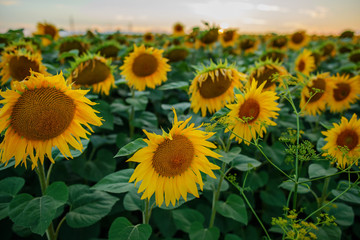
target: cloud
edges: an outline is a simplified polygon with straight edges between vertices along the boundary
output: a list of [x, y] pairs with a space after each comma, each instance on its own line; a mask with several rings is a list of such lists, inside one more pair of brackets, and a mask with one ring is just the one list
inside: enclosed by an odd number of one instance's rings
[[263, 11], [284, 11], [286, 10], [279, 7], [280, 6], [272, 5], [262, 4], [258, 4], [256, 7], [258, 10]]
[[243, 21], [243, 23], [247, 24], [262, 25], [266, 24], [266, 21], [264, 19], [248, 18], [244, 18]]
[[309, 15], [310, 16], [313, 18], [320, 19], [325, 18], [327, 14], [329, 11], [329, 9], [325, 7], [321, 6], [318, 6], [314, 9], [300, 9], [299, 12], [301, 14]]
[[17, 5], [20, 3], [18, 1], [14, 0], [7, 0], [3, 1], [4, 0], [0, 1], [0, 5], [9, 6], [13, 5]]

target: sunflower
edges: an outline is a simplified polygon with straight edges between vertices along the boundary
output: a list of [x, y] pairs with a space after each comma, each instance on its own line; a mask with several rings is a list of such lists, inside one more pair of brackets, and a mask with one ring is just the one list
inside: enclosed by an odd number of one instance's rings
[[289, 36], [289, 48], [290, 48], [294, 50], [298, 50], [303, 47], [307, 45], [309, 40], [309, 38], [305, 31], [298, 31]]
[[257, 50], [259, 42], [256, 38], [249, 36], [243, 36], [245, 37], [241, 37], [239, 41], [239, 49], [246, 54], [250, 53], [254, 53]]
[[350, 53], [349, 58], [350, 61], [356, 64], [360, 63], [360, 49], [356, 50], [355, 50]]
[[148, 32], [144, 34], [143, 37], [143, 42], [146, 43], [150, 43], [154, 42], [155, 38], [154, 34], [150, 32]]
[[276, 82], [279, 82], [280, 85], [282, 85], [281, 77], [287, 75], [288, 73], [286, 69], [278, 62], [274, 62], [268, 59], [268, 60], [255, 63], [255, 68], [254, 66], [251, 70], [250, 68], [249, 82], [246, 84], [248, 85], [252, 84], [253, 81], [256, 81], [259, 86], [263, 83], [266, 82], [266, 83], [263, 88], [265, 90], [275, 90], [276, 86]]
[[88, 131], [83, 128], [82, 125], [86, 126], [91, 132], [92, 130], [89, 124], [100, 126], [102, 119], [95, 115], [96, 111], [90, 106], [95, 104], [85, 97], [87, 91], [79, 90], [72, 90], [65, 80], [61, 73], [55, 76], [47, 77], [40, 73], [32, 72], [27, 81], [17, 82], [13, 84], [12, 88], [0, 93], [1, 97], [3, 98], [0, 102], [3, 106], [0, 111], [0, 132], [5, 131], [4, 138], [0, 146], [0, 152], [1, 162], [7, 164], [12, 157], [15, 157], [15, 166], [22, 162], [26, 166], [26, 160], [29, 155], [32, 162], [32, 169], [38, 165], [38, 159], [43, 165], [45, 154], [54, 163], [51, 153], [52, 147], [57, 146], [60, 151], [64, 156], [72, 158], [68, 144], [81, 151], [83, 147], [79, 138], [87, 138]]
[[115, 82], [113, 74], [113, 68], [111, 65], [111, 59], [106, 59], [100, 55], [96, 55], [88, 53], [80, 57], [75, 58], [75, 62], [71, 62], [71, 66], [68, 71], [70, 75], [67, 80], [71, 83], [74, 83], [74, 87], [92, 87], [94, 93], [101, 93], [109, 96], [110, 88], [115, 86]]
[[261, 55], [260, 60], [263, 61], [270, 60], [274, 62], [283, 62], [283, 61], [287, 56], [285, 52], [281, 50], [277, 49], [272, 49], [268, 50], [264, 53]]
[[352, 118], [348, 121], [349, 120], [342, 116], [340, 125], [333, 123], [334, 127], [327, 131], [323, 131], [322, 134], [326, 136], [325, 141], [328, 141], [322, 149], [328, 151], [322, 155], [326, 156], [329, 155], [335, 158], [335, 160], [341, 168], [345, 168], [346, 166], [354, 163], [358, 166], [358, 160], [360, 157], [360, 120], [357, 119], [357, 115], [353, 114]]
[[219, 28], [215, 26], [212, 27], [199, 33], [198, 38], [196, 42], [196, 46], [195, 46], [197, 49], [201, 47], [207, 47], [210, 49], [212, 49], [213, 45], [218, 41], [219, 35]]
[[118, 53], [122, 47], [121, 46], [116, 40], [108, 40], [97, 46], [92, 50], [93, 52], [97, 53], [106, 58], [110, 58], [115, 59], [118, 57]]
[[[298, 56], [295, 61], [295, 71], [296, 71], [303, 74], [307, 76], [309, 76], [310, 73], [316, 69], [315, 60], [313, 56], [311, 51], [307, 49], [304, 49], [302, 53], [298, 55]], [[301, 77], [301, 75], [298, 76]]]
[[245, 144], [249, 145], [251, 140], [256, 138], [258, 134], [261, 138], [265, 132], [266, 134], [266, 126], [270, 125], [275, 126], [277, 124], [269, 118], [277, 118], [279, 109], [276, 100], [279, 98], [274, 91], [263, 91], [266, 82], [257, 87], [257, 81], [253, 81], [243, 96], [242, 94], [236, 94], [237, 103], [228, 105], [227, 106], [230, 110], [228, 117], [229, 124], [225, 130], [225, 132], [231, 131], [231, 139], [235, 138], [240, 144], [244, 140]]
[[50, 36], [52, 40], [48, 39], [48, 38], [43, 37], [42, 40], [42, 42], [43, 46], [47, 46], [51, 44], [51, 43], [53, 39], [55, 42], [58, 38], [59, 40], [59, 31], [56, 27], [55, 25], [51, 24], [44, 22], [46, 23], [38, 23], [37, 26], [37, 31], [32, 34], [37, 35], [50, 35]]
[[168, 60], [169, 58], [169, 63], [174, 62], [182, 61], [183, 60], [188, 56], [189, 52], [189, 50], [185, 47], [179, 46], [175, 46], [170, 48], [164, 53], [164, 55]]
[[331, 78], [328, 73], [322, 73], [311, 77], [308, 82], [306, 86], [304, 86], [301, 94], [300, 107], [305, 114], [312, 115], [314, 116], [325, 110], [326, 105], [333, 92], [334, 84]]
[[124, 63], [119, 69], [123, 71], [120, 73], [124, 76], [127, 81], [129, 86], [133, 87], [139, 91], [143, 91], [147, 87], [154, 89], [156, 85], [159, 85], [167, 80], [167, 72], [171, 70], [171, 66], [167, 64], [168, 59], [162, 57], [163, 50], [156, 49], [151, 47], [146, 49], [144, 45], [138, 47], [134, 44], [134, 51], [130, 55], [125, 58]]
[[207, 67], [203, 66], [203, 68], [198, 70], [194, 79], [193, 80], [189, 89], [189, 94], [191, 94], [190, 103], [191, 101], [191, 107], [196, 114], [201, 108], [202, 117], [205, 117], [207, 109], [211, 114], [219, 110], [227, 104], [234, 101], [234, 88], [243, 86], [240, 81], [244, 81], [246, 77], [243, 73], [238, 72], [233, 65], [228, 66], [227, 61], [223, 63], [221, 62], [217, 64], [211, 62], [210, 66]]
[[332, 77], [332, 79], [335, 85], [333, 91], [332, 97], [329, 100], [330, 111], [333, 112], [342, 112], [345, 110], [350, 108], [350, 104], [352, 104], [356, 102], [359, 98], [360, 92], [360, 76], [358, 76], [350, 78], [349, 75], [341, 75], [337, 74], [336, 76]]
[[59, 53], [60, 54], [65, 53], [63, 52], [68, 52], [72, 50], [77, 50], [79, 51], [78, 54], [80, 56], [88, 50], [90, 46], [90, 44], [87, 40], [80, 37], [77, 37], [73, 36], [71, 37], [61, 38], [58, 43]]
[[11, 52], [15, 52], [21, 49], [25, 49], [25, 51], [29, 52], [32, 54], [41, 54], [41, 53], [37, 46], [30, 41], [27, 41], [23, 39], [22, 39], [15, 41], [11, 42], [8, 46], [4, 48], [4, 51], [9, 53]]
[[39, 72], [43, 74], [47, 74], [46, 68], [42, 63], [42, 57], [40, 53], [32, 53], [23, 48], [9, 52], [4, 52], [2, 56], [2, 60], [0, 64], [1, 71], [0, 76], [2, 76], [1, 81], [1, 85], [4, 85], [11, 77], [13, 81], [23, 81], [26, 77], [30, 75], [30, 70]]
[[155, 192], [156, 205], [161, 206], [164, 201], [167, 207], [171, 201], [174, 206], [181, 196], [187, 201], [187, 192], [199, 198], [196, 182], [199, 186], [203, 191], [203, 183], [200, 171], [205, 173], [211, 177], [216, 178], [212, 170], [220, 169], [217, 165], [210, 163], [206, 157], [209, 156], [217, 159], [221, 156], [208, 148], [216, 148], [216, 146], [206, 140], [216, 133], [210, 132], [206, 133], [198, 129], [200, 127], [194, 127], [194, 124], [187, 125], [191, 119], [191, 117], [183, 121], [178, 121], [175, 109], [173, 109], [174, 115], [174, 123], [168, 134], [164, 131], [162, 135], [158, 135], [144, 131], [148, 139], [144, 139], [148, 146], [141, 149], [134, 154], [128, 161], [139, 162], [139, 163], [129, 181], [135, 183], [142, 181], [140, 186], [138, 192], [143, 192], [141, 199], [150, 199]]
[[327, 41], [323, 43], [319, 50], [321, 53], [321, 59], [324, 60], [330, 57], [334, 57], [336, 54], [336, 47], [334, 42], [330, 41]]
[[238, 35], [236, 29], [226, 29], [220, 36], [220, 38], [221, 44], [223, 48], [235, 46], [234, 45]]
[[174, 24], [173, 29], [173, 35], [176, 36], [183, 36], [185, 35], [184, 26], [184, 25], [178, 22]]
[[277, 49], [282, 50], [286, 48], [288, 44], [288, 38], [285, 36], [281, 35], [279, 36], [275, 36], [271, 38], [268, 44], [268, 48], [275, 49]]

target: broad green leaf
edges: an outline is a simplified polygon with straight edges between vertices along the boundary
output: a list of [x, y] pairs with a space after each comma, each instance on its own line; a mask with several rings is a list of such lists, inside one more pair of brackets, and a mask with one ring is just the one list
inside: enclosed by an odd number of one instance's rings
[[69, 193], [68, 188], [64, 182], [53, 182], [46, 190], [45, 195], [51, 196], [55, 201], [56, 205], [56, 209], [57, 208], [63, 205], [67, 202], [69, 195]]
[[269, 205], [273, 206], [282, 207], [286, 206], [286, 198], [282, 190], [275, 188], [275, 189], [260, 191], [260, 197], [262, 201]]
[[182, 103], [168, 104], [162, 104], [161, 106], [163, 110], [167, 110], [168, 111], [172, 109], [173, 108], [175, 108], [177, 113], [179, 114], [184, 113], [185, 110], [189, 109], [191, 104], [188, 102], [180, 102]]
[[156, 89], [160, 90], [164, 90], [179, 89], [187, 89], [189, 85], [189, 82], [187, 81], [181, 81], [177, 82], [173, 82], [164, 84], [158, 88]]
[[71, 207], [70, 212], [66, 216], [66, 222], [70, 227], [77, 228], [89, 226], [95, 223], [108, 214], [111, 210], [113, 206], [119, 198], [114, 197], [107, 193], [101, 191], [91, 190], [88, 186], [84, 185], [77, 184], [69, 187], [69, 203]]
[[13, 158], [11, 158], [8, 162], [7, 164], [3, 163], [0, 164], [0, 171], [1, 171], [14, 166], [15, 164], [15, 159]]
[[355, 204], [360, 204], [360, 187], [358, 186], [354, 186], [349, 190], [345, 193], [343, 195], [342, 193], [348, 188], [349, 184], [347, 181], [339, 181], [338, 188], [336, 189], [331, 190], [331, 193], [336, 197], [341, 194], [342, 194], [339, 198], [340, 199], [347, 202]]
[[123, 204], [125, 209], [129, 211], [142, 211], [145, 209], [144, 206], [144, 200], [141, 200], [141, 194], [143, 193], [137, 193], [138, 189], [139, 188], [135, 187], [133, 183], [131, 183], [132, 186], [130, 187], [123, 200]]
[[158, 227], [161, 233], [165, 238], [169, 238], [171, 237], [176, 233], [177, 229], [175, 224], [173, 220], [172, 211], [163, 210], [158, 208], [156, 208], [152, 210], [151, 216], [151, 220], [155, 223], [154, 227]]
[[233, 234], [227, 234], [226, 233], [225, 238], [224, 240], [242, 240], [242, 238], [237, 235]]
[[[211, 177], [207, 176], [205, 182], [204, 180], [204, 185], [203, 187], [205, 190], [214, 191], [216, 190], [219, 184], [220, 178], [219, 174], [215, 173], [216, 178], [215, 179]], [[220, 191], [224, 191], [228, 190], [229, 186], [229, 185], [226, 179], [223, 179], [221, 186]]]
[[7, 217], [9, 213], [9, 205], [12, 200], [21, 189], [26, 181], [22, 178], [18, 177], [9, 177], [0, 181], [0, 220], [5, 218]]
[[59, 55], [59, 60], [71, 57], [74, 58], [78, 56], [79, 52], [79, 50], [77, 49], [72, 49], [72, 50], [65, 52], [61, 53], [60, 57]]
[[335, 222], [341, 226], [351, 226], [354, 222], [354, 217], [355, 215], [352, 207], [347, 205], [343, 203], [334, 203], [328, 212], [330, 216], [334, 216], [335, 218]]
[[146, 224], [141, 224], [133, 225], [127, 218], [123, 217], [117, 217], [111, 225], [109, 232], [109, 240], [146, 240], [150, 238], [152, 230], [150, 225]]
[[134, 169], [124, 169], [110, 174], [106, 176], [93, 186], [92, 185], [91, 189], [96, 190], [100, 190], [113, 193], [120, 193], [127, 192], [131, 189], [134, 188], [134, 183], [129, 183], [129, 180], [134, 171]]
[[97, 115], [97, 116], [102, 117], [104, 121], [101, 123], [104, 123], [100, 126], [99, 127], [103, 129], [113, 130], [114, 128], [114, 119], [113, 115], [111, 111], [111, 108], [109, 104], [103, 100], [99, 100], [95, 101], [99, 104], [93, 106], [93, 108], [99, 112]]
[[146, 109], [148, 102], [148, 97], [143, 95], [132, 98], [126, 98], [125, 101], [127, 103], [134, 107], [134, 110], [137, 111], [144, 111]]
[[[311, 182], [307, 182], [307, 183], [298, 184], [298, 187], [297, 192], [300, 194], [305, 194], [310, 192]], [[289, 180], [287, 180], [278, 186], [289, 191], [294, 191], [295, 183], [293, 181]], [[309, 179], [303, 178], [299, 178], [299, 182], [306, 181]]]
[[226, 202], [218, 201], [216, 205], [216, 209], [222, 216], [227, 217], [244, 224], [246, 225], [248, 222], [248, 218], [245, 204], [242, 198], [236, 194], [232, 194], [227, 198]]
[[329, 176], [336, 173], [337, 171], [337, 169], [332, 167], [326, 169], [326, 168], [319, 164], [314, 163], [309, 166], [308, 173], [310, 178], [315, 178], [325, 176]]
[[129, 143], [122, 147], [114, 157], [119, 157], [126, 156], [130, 155], [134, 153], [141, 148], [148, 146], [146, 145], [148, 144], [144, 142], [142, 138], [139, 138]]
[[189, 234], [190, 240], [216, 240], [219, 238], [220, 234], [220, 232], [218, 228], [214, 227], [207, 229], [209, 228], [204, 228], [202, 224], [198, 222], [193, 222], [195, 223], [191, 226]]
[[327, 142], [326, 142], [324, 138], [319, 138], [316, 145], [316, 148], [318, 152], [323, 152], [322, 148], [326, 145]]
[[341, 238], [342, 231], [341, 230], [338, 226], [322, 226], [316, 231], [315, 229], [314, 232], [319, 240], [321, 239], [332, 240], [340, 240]]
[[134, 126], [139, 128], [143, 128], [147, 127], [148, 128], [153, 129], [158, 127], [158, 121], [156, 116], [154, 113], [146, 111], [142, 111], [140, 115], [141, 116], [136, 116], [134, 120], [133, 119], [133, 124]]
[[238, 156], [233, 159], [232, 164], [233, 167], [241, 171], [248, 171], [261, 165], [261, 162], [253, 158], [251, 158], [245, 155], [239, 154], [238, 155]]
[[9, 216], [10, 218], [15, 224], [22, 225], [24, 216], [23, 215], [23, 210], [25, 209], [27, 205], [33, 198], [31, 195], [24, 193], [22, 194], [16, 195], [10, 203], [9, 208]]
[[224, 162], [228, 164], [235, 158], [238, 157], [241, 151], [241, 148], [239, 147], [234, 147], [232, 148], [231, 148], [229, 152], [227, 152], [220, 150], [219, 154], [222, 156], [219, 160]]
[[179, 209], [173, 210], [173, 217], [175, 224], [177, 228], [185, 232], [190, 233], [191, 227], [194, 223], [194, 222], [198, 222], [201, 224], [203, 224], [205, 220], [204, 216], [198, 211], [193, 209], [187, 208], [181, 208], [183, 209]]

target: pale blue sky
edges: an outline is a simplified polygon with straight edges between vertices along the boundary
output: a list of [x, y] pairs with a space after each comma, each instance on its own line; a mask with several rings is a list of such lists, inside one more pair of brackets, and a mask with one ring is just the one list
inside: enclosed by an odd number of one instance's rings
[[339, 33], [347, 28], [360, 33], [360, 0], [265, 0], [149, 0], [64, 0], [60, 1], [52, 0], [0, 0], [0, 32], [4, 32], [10, 29], [25, 28], [28, 34], [35, 31], [36, 23], [46, 21], [66, 30], [70, 30], [70, 19], [72, 18], [76, 32], [88, 29], [102, 31], [130, 31], [170, 32], [172, 25], [176, 22], [182, 22], [188, 31], [195, 26], [203, 27], [202, 20], [237, 29], [241, 32], [253, 33], [268, 32], [280, 32], [285, 33], [303, 29], [310, 33]]

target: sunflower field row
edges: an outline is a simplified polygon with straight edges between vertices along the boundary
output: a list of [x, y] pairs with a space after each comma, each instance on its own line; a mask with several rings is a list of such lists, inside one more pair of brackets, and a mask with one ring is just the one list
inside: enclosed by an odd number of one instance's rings
[[32, 36], [25, 36], [22, 29], [0, 33], [0, 86], [0, 219], [1, 239], [93, 239], [152, 239], [252, 240], [257, 239], [314, 239], [347, 240], [360, 238], [360, 179], [358, 163], [360, 156], [360, 74], [360, 38], [348, 29], [338, 36], [308, 35], [305, 30], [286, 34], [249, 35], [234, 29], [224, 29], [205, 23], [186, 34], [182, 23], [174, 23], [172, 34], [136, 34], [87, 32], [80, 35], [62, 36], [54, 25], [40, 22]]

